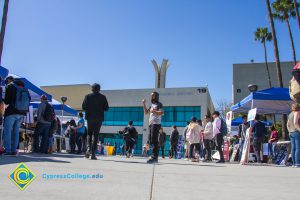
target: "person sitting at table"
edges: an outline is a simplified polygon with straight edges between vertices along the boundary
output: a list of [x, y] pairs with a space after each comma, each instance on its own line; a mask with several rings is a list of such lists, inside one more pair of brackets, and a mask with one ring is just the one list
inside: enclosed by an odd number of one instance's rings
[[[272, 157], [276, 156], [276, 151], [274, 152], [275, 145], [278, 140], [278, 132], [276, 130], [274, 124], [271, 128], [270, 126], [270, 138], [268, 142], [269, 151], [269, 155]], [[274, 154], [275, 152], [275, 156]]]

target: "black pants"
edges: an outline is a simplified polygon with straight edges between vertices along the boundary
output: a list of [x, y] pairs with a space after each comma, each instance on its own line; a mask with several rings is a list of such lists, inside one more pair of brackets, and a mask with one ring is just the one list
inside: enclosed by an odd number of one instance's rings
[[165, 146], [159, 146], [159, 148], [162, 152], [162, 158], [166, 157], [164, 156]]
[[87, 142], [88, 140], [87, 154], [91, 154], [93, 158], [96, 154], [97, 144], [99, 139], [99, 135], [102, 123], [98, 121], [90, 120], [88, 120], [88, 131]]
[[253, 137], [253, 144], [254, 152], [256, 156], [257, 162], [261, 162], [262, 161], [261, 158], [261, 150], [262, 142], [262, 138], [257, 137]]
[[204, 148], [205, 146], [204, 153], [204, 159], [206, 157], [207, 160], [211, 160], [211, 140], [204, 139]]
[[177, 143], [173, 144], [171, 144], [170, 155], [171, 157], [175, 156], [176, 159], [177, 155]]
[[216, 148], [219, 153], [220, 157], [220, 161], [225, 161], [224, 158], [222, 147], [224, 141], [223, 140], [223, 136], [220, 132], [218, 135], [217, 133], [216, 140]]
[[55, 139], [56, 141], [57, 152], [60, 152], [61, 150], [61, 138], [57, 138]]
[[75, 133], [71, 133], [70, 136], [69, 144], [70, 144], [71, 153], [75, 153], [76, 143], [76, 137]]
[[190, 153], [189, 157], [191, 158], [195, 158], [194, 149], [195, 148], [196, 149], [195, 152], [200, 153], [200, 143], [192, 143], [194, 144], [190, 144], [190, 148], [189, 155]]
[[81, 153], [82, 151], [82, 146], [83, 138], [82, 140], [83, 136], [78, 134], [76, 136], [76, 144], [78, 148], [78, 153]]
[[126, 153], [132, 154], [132, 150], [134, 145], [134, 141], [130, 138], [131, 139], [126, 140]]
[[158, 139], [159, 131], [161, 127], [161, 125], [159, 124], [153, 124], [149, 126], [150, 133], [149, 136], [150, 144], [152, 145], [153, 149], [153, 153], [152, 158], [157, 159], [158, 157], [159, 148]]
[[82, 152], [86, 152], [87, 148], [87, 134], [84, 134], [82, 137]]

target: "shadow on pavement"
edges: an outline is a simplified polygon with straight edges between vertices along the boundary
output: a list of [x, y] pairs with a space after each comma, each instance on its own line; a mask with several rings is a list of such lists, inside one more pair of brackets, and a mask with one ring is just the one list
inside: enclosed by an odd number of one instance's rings
[[54, 159], [58, 157], [73, 158], [71, 157], [75, 155], [69, 155], [69, 157], [63, 156], [59, 156], [52, 154], [33, 154], [25, 153], [21, 153], [17, 156], [1, 156], [0, 159], [0, 165], [5, 165], [17, 163], [24, 162], [46, 162], [65, 163], [70, 163], [69, 161], [65, 161]]
[[[158, 165], [176, 165], [187, 166], [204, 167], [226, 167], [226, 165], [216, 165], [210, 164], [212, 165], [206, 164], [199, 163], [201, 164], [193, 163], [183, 163], [171, 162], [173, 163], [165, 162], [159, 162], [155, 164]], [[146, 163], [146, 160], [143, 162], [136, 161], [128, 159], [129, 160], [116, 160], [108, 159], [104, 159], [100, 161], [109, 162], [126, 163], [133, 163], [138, 164], [151, 165]]]

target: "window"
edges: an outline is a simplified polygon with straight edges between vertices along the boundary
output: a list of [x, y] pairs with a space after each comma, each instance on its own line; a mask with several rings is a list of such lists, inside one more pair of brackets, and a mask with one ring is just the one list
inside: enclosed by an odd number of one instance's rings
[[189, 106], [191, 107], [186, 106], [184, 107], [164, 107], [164, 115], [162, 118], [162, 126], [169, 127], [175, 125], [179, 127], [184, 127], [186, 126], [186, 122], [191, 120], [191, 117], [195, 117], [198, 119], [200, 119], [201, 113], [201, 107], [199, 106]]
[[144, 114], [143, 108], [141, 107], [112, 107], [106, 112], [105, 113], [105, 120], [103, 123], [103, 125], [110, 126], [125, 126], [129, 123], [127, 122], [131, 120], [134, 122], [134, 126], [143, 126]]

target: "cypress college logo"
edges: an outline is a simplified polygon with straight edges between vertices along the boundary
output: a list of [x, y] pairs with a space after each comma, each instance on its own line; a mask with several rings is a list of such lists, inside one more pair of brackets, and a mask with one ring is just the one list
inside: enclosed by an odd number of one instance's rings
[[24, 163], [20, 163], [12, 172], [8, 177], [19, 189], [23, 191], [36, 177], [36, 176]]

